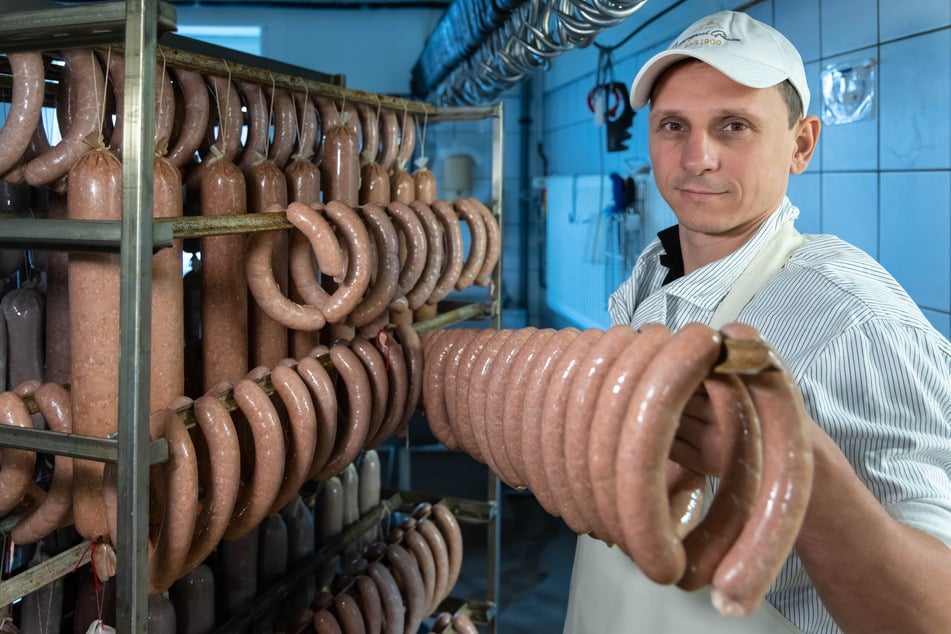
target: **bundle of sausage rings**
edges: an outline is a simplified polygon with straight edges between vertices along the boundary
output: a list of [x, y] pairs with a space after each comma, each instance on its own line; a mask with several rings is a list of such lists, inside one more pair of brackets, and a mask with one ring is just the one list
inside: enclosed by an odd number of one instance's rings
[[[750, 326], [734, 322], [717, 331], [695, 322], [674, 333], [659, 324], [592, 329], [443, 330], [426, 335], [423, 344], [425, 373], [423, 403], [433, 433], [443, 444], [479, 459], [510, 486], [530, 489], [547, 512], [561, 517], [576, 534], [588, 534], [620, 548], [654, 581], [692, 590], [711, 585], [713, 603], [723, 615], [746, 615], [758, 606], [791, 550], [804, 515], [812, 487], [812, 452], [801, 394], [778, 356]], [[669, 459], [685, 404], [699, 390], [708, 396], [725, 449], [717, 492], [704, 515], [699, 514], [705, 479]]]

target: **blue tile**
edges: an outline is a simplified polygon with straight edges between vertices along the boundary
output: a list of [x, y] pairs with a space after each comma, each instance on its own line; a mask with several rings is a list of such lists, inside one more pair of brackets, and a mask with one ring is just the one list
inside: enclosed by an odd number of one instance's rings
[[880, 86], [881, 90], [880, 113], [881, 122], [880, 169], [951, 169], [951, 28], [881, 46]]
[[925, 309], [923, 312], [925, 316], [936, 329], [946, 338], [951, 339], [951, 313], [936, 311]]
[[837, 0], [833, 2], [821, 2], [821, 21], [820, 25], [822, 50], [823, 57], [845, 53], [854, 50], [868, 47], [877, 43], [878, 20], [876, 4], [865, 0]]
[[911, 35], [951, 24], [951, 4], [946, 0], [904, 0], [897, 2], [887, 0], [879, 3], [879, 35], [882, 42]]
[[787, 195], [793, 204], [800, 209], [800, 215], [796, 223], [797, 230], [802, 233], [820, 233], [822, 229], [821, 218], [820, 175], [807, 173], [790, 177]]
[[827, 173], [822, 176], [822, 232], [836, 235], [858, 247], [876, 259], [878, 255], [878, 173]]
[[[876, 111], [872, 118], [843, 124], [823, 124], [820, 142], [823, 170], [875, 170], [878, 166], [879, 115]], [[866, 59], [877, 60], [877, 49], [873, 47], [845, 55], [824, 59], [815, 77], [814, 107], [809, 109], [821, 117], [822, 109], [821, 70], [831, 66], [838, 66], [852, 62], [860, 62]], [[876, 86], [876, 101], [880, 100], [882, 91]]]
[[880, 261], [908, 291], [920, 307], [946, 312], [951, 311], [951, 209], [951, 172], [905, 172], [901, 173], [882, 173], [880, 177], [880, 214], [881, 220]]
[[805, 62], [817, 60], [820, 56], [821, 52], [819, 21], [819, 0], [774, 0], [775, 26], [781, 32], [796, 46]]

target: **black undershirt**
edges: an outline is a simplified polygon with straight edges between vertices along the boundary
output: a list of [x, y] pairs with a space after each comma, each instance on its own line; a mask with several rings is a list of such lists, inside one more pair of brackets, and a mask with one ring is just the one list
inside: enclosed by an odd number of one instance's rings
[[659, 256], [659, 261], [661, 265], [669, 269], [668, 273], [662, 283], [663, 286], [685, 275], [684, 274], [684, 265], [679, 233], [678, 225], [674, 225], [659, 232], [657, 235], [664, 249], [664, 253]]

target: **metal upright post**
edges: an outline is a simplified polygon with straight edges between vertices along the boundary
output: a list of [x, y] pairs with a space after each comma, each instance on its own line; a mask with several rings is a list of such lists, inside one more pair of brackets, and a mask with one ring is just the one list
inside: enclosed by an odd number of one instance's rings
[[[494, 607], [489, 624], [489, 632], [493, 634], [497, 631], [497, 624], [499, 600], [501, 531], [501, 484], [499, 478], [489, 470], [488, 483], [488, 500], [495, 512], [487, 527], [487, 599]], [[504, 236], [502, 208], [503, 180], [503, 160], [504, 108], [501, 100], [493, 106], [492, 165], [492, 179], [491, 183], [492, 209], [499, 221], [500, 235]], [[500, 254], [493, 280], [494, 327], [498, 329], [502, 328], [502, 254]]]
[[152, 262], [153, 146], [158, 0], [126, 0], [125, 73], [124, 84], [123, 171], [120, 301], [120, 331], [118, 455], [118, 503], [117, 631], [129, 633], [147, 632], [148, 603], [147, 596], [148, 568], [147, 564], [151, 317]]

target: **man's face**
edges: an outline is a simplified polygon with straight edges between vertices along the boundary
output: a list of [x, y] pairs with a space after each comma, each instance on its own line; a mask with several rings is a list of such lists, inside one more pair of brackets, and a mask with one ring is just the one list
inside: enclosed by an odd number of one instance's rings
[[777, 88], [754, 89], [737, 83], [705, 63], [687, 63], [671, 69], [655, 84], [649, 118], [649, 148], [656, 180], [661, 193], [676, 214], [683, 230], [718, 237], [750, 235], [778, 206], [786, 190], [789, 174], [801, 172], [808, 163], [808, 154], [803, 161], [799, 124], [789, 130], [787, 108]]

